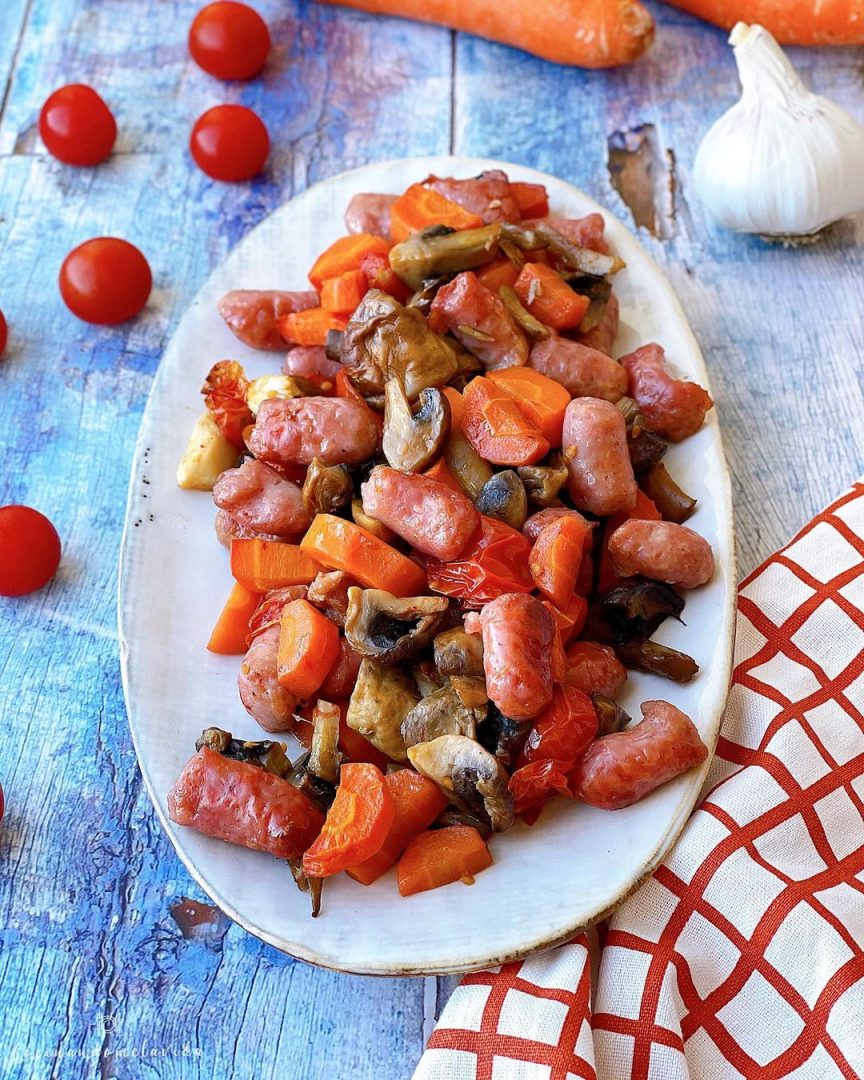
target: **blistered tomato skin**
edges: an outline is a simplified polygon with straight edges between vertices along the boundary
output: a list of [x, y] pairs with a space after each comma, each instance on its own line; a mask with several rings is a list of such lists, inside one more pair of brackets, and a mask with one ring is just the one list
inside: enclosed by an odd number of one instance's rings
[[670, 522], [630, 519], [617, 528], [610, 538], [608, 544], [615, 573], [622, 577], [640, 575], [664, 582], [682, 589], [691, 589], [706, 584], [713, 576], [715, 565], [711, 546], [703, 537], [687, 527]]
[[102, 237], [88, 240], [71, 251], [66, 257], [61, 267], [59, 281], [61, 296], [71, 312], [85, 322], [102, 325], [115, 325], [131, 319], [143, 309], [149, 298], [152, 287], [152, 274], [147, 260], [138, 248], [124, 240], [111, 237]]
[[45, 586], [54, 576], [59, 566], [61, 555], [61, 543], [56, 530], [47, 517], [34, 509], [19, 505], [0, 506], [0, 595], [9, 597], [29, 594]]
[[82, 167], [96, 165], [110, 156], [116, 139], [117, 125], [110, 108], [93, 88], [84, 84], [71, 84], [60, 88], [48, 97], [41, 110], [39, 120], [40, 136], [51, 155], [65, 164]]
[[0, 358], [2, 358], [8, 342], [8, 328], [6, 319], [2, 311], [0, 311]]
[[555, 626], [552, 616], [539, 600], [532, 596], [511, 593], [500, 597], [485, 606], [480, 615], [484, 652], [484, 666], [488, 696], [504, 715], [516, 720], [534, 719], [551, 702], [553, 693], [552, 650]]
[[626, 422], [620, 410], [608, 401], [589, 397], [573, 399], [566, 410], [563, 433], [564, 456], [569, 470], [569, 492], [576, 507], [602, 517], [620, 511], [629, 511], [635, 506], [637, 489], [627, 443]]
[[233, 0], [218, 0], [201, 9], [191, 24], [188, 41], [190, 53], [199, 67], [216, 78], [227, 80], [247, 80], [257, 75], [265, 65], [271, 45], [271, 40], [267, 24], [253, 8]]
[[642, 703], [643, 720], [636, 727], [599, 738], [588, 749], [577, 765], [571, 777], [571, 786], [576, 797], [600, 809], [614, 810], [631, 805], [659, 786], [681, 773], [703, 762], [709, 752], [689, 717], [669, 703], [660, 699]]
[[252, 110], [240, 105], [221, 105], [210, 109], [199, 117], [192, 130], [190, 138], [190, 151], [195, 162], [204, 173], [213, 179], [226, 182], [241, 182], [252, 178], [262, 171], [269, 155], [270, 141], [266, 126]]

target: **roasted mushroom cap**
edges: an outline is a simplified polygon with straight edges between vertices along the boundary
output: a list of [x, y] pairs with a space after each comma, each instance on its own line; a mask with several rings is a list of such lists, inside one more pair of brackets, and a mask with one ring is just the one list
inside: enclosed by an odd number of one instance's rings
[[360, 733], [394, 761], [406, 761], [407, 755], [401, 732], [402, 721], [421, 698], [411, 675], [403, 669], [386, 667], [376, 660], [364, 659], [361, 664], [346, 715], [347, 726]]
[[532, 722], [515, 720], [502, 714], [495, 705], [490, 705], [486, 719], [478, 727], [478, 740], [506, 769], [511, 769], [520, 755], [532, 726]]
[[476, 724], [485, 714], [485, 710], [479, 713], [465, 707], [456, 691], [451, 686], [445, 686], [424, 698], [409, 712], [402, 724], [401, 731], [406, 748], [438, 738], [445, 735], [464, 735], [473, 740], [476, 736]]
[[474, 229], [457, 231], [441, 226], [433, 226], [415, 234], [393, 247], [389, 254], [390, 265], [396, 274], [413, 289], [419, 290], [428, 279], [479, 267], [492, 261], [497, 256], [500, 227], [496, 224]]
[[286, 754], [286, 744], [272, 740], [252, 741], [243, 741], [232, 737], [231, 733], [214, 727], [203, 730], [195, 744], [196, 751], [206, 747], [229, 758], [258, 765], [277, 776], [284, 777], [291, 771], [292, 765]]
[[435, 666], [441, 675], [470, 676], [484, 676], [482, 637], [478, 634], [469, 634], [460, 626], [437, 634], [433, 643]]
[[445, 618], [449, 603], [448, 598], [430, 596], [398, 598], [385, 591], [352, 587], [347, 594], [349, 603], [345, 624], [345, 634], [352, 647], [363, 656], [372, 658], [391, 666], [409, 661], [431, 642]]
[[559, 495], [568, 479], [568, 468], [559, 457], [544, 466], [522, 466], [517, 469], [517, 473], [522, 483], [529, 501], [533, 504], [542, 508], [547, 508], [559, 503]]
[[341, 758], [338, 747], [340, 711], [338, 705], [319, 699], [314, 708], [312, 717], [313, 731], [309, 757], [307, 767], [313, 775], [333, 785], [338, 782], [339, 766]]
[[442, 449], [450, 428], [450, 404], [439, 388], [427, 388], [420, 391], [418, 411], [413, 412], [398, 379], [389, 379], [385, 387], [385, 401], [384, 426], [382, 446], [385, 458], [391, 467], [407, 472], [419, 472], [429, 466]]
[[307, 512], [313, 517], [319, 513], [331, 514], [337, 512], [350, 503], [353, 493], [353, 485], [347, 468], [344, 464], [324, 465], [318, 458], [314, 458], [308, 468], [302, 491], [303, 504]]
[[342, 629], [348, 609], [348, 590], [356, 585], [356, 581], [343, 571], [322, 572], [318, 573], [308, 588], [306, 595], [307, 600], [326, 614], [329, 619]]
[[444, 448], [444, 460], [463, 490], [472, 500], [478, 497], [483, 487], [492, 476], [492, 470], [488, 463], [481, 457], [461, 431], [452, 428]]
[[489, 701], [485, 678], [484, 676], [462, 676], [454, 675], [449, 677], [450, 685], [456, 693], [465, 707], [474, 710], [481, 710], [484, 715]]
[[476, 509], [483, 515], [501, 520], [516, 530], [521, 530], [527, 516], [527, 498], [525, 488], [518, 475], [512, 470], [504, 470], [493, 475], [484, 485], [475, 501]]
[[659, 462], [665, 455], [668, 449], [668, 442], [648, 428], [635, 400], [626, 396], [617, 401], [617, 406], [624, 415], [627, 429], [627, 445], [632, 467], [637, 476]]
[[627, 580], [605, 593], [596, 606], [598, 613], [602, 615], [614, 643], [619, 644], [647, 641], [668, 617], [679, 619], [685, 605], [684, 599], [671, 585], [645, 578], [635, 577]]
[[445, 735], [427, 742], [408, 748], [408, 758], [417, 770], [435, 782], [450, 801], [462, 810], [476, 814], [489, 821], [494, 831], [502, 831], [512, 826], [514, 814], [513, 798], [508, 788], [508, 776], [495, 757], [478, 743], [463, 735]]
[[386, 543], [390, 542], [393, 538], [393, 531], [381, 522], [366, 513], [361, 499], [354, 498], [351, 505], [351, 515], [354, 522]]
[[433, 661], [424, 658], [413, 665], [411, 670], [421, 695], [426, 698], [448, 684], [448, 678], [440, 674]]

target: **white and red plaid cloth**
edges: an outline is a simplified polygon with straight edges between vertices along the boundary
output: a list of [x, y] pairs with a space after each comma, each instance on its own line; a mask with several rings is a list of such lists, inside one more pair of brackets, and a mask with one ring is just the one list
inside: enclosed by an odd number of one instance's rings
[[728, 708], [701, 803], [665, 863], [590, 941], [588, 935], [542, 956], [465, 977], [448, 1002], [413, 1080], [660, 1080], [794, 1077], [803, 1080], [864, 1077], [864, 483], [859, 483], [815, 519], [787, 546], [745, 580], [739, 590], [736, 663]]

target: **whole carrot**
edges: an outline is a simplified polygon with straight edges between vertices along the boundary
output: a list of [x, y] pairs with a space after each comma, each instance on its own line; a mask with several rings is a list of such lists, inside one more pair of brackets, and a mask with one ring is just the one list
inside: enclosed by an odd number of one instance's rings
[[327, 3], [336, 3], [372, 13], [392, 15], [440, 24], [513, 46], [560, 64], [591, 68], [613, 67], [636, 60], [652, 43], [654, 31], [653, 19], [640, 0], [469, 0], [358, 0], [322, 0]]
[[763, 25], [781, 44], [802, 45], [864, 45], [864, 0], [665, 0], [670, 4], [726, 29], [730, 29], [739, 21]]

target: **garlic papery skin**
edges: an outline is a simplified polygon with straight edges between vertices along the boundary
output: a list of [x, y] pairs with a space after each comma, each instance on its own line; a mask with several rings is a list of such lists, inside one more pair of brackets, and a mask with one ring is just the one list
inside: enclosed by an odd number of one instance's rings
[[739, 232], [760, 234], [767, 238], [789, 240], [810, 237], [828, 225], [864, 209], [864, 127], [839, 106], [808, 91], [773, 36], [761, 26], [739, 23], [730, 35], [742, 85], [742, 97], [707, 133], [696, 156], [693, 185], [708, 211], [720, 224]]

